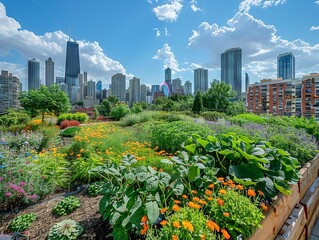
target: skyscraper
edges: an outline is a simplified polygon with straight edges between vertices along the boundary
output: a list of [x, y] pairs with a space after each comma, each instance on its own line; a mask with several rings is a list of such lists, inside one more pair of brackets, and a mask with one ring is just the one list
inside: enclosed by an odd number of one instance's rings
[[197, 91], [199, 91], [201, 92], [209, 90], [208, 89], [208, 69], [200, 68], [194, 70], [194, 92], [196, 95]]
[[96, 82], [92, 80], [89, 80], [87, 83], [87, 99], [96, 99]]
[[50, 56], [45, 62], [45, 85], [48, 87], [52, 85], [53, 83], [54, 85], [54, 62], [51, 58]]
[[141, 102], [146, 102], [147, 91], [147, 87], [146, 84], [141, 84], [140, 87], [141, 88], [140, 91], [141, 96], [140, 99]]
[[113, 75], [111, 79], [111, 95], [115, 96], [121, 101], [125, 102], [126, 98], [126, 75], [120, 73], [116, 73], [118, 74]]
[[84, 77], [84, 84], [88, 83], [87, 82], [87, 74], [88, 76], [87, 71], [84, 71], [84, 75], [83, 73]]
[[277, 58], [277, 76], [278, 78], [287, 79], [294, 79], [295, 77], [295, 59], [294, 55], [290, 52], [286, 53], [284, 53], [279, 55]]
[[231, 85], [233, 90], [235, 90], [237, 95], [236, 96], [237, 98], [241, 98], [242, 84], [242, 49], [241, 49], [237, 47], [236, 48], [232, 48], [227, 50], [223, 53], [221, 55], [221, 81]]
[[171, 89], [173, 93], [175, 93], [179, 92], [179, 94], [182, 90], [181, 83], [181, 79], [179, 78], [175, 78], [177, 79], [173, 79], [172, 82], [172, 89]]
[[129, 80], [129, 101], [130, 105], [135, 102], [139, 102], [140, 100], [140, 79], [135, 77], [132, 78], [134, 79]]
[[246, 94], [248, 92], [249, 82], [249, 77], [248, 73], [245, 73], [245, 88], [246, 92], [245, 90]]
[[170, 68], [166, 68], [165, 71], [165, 83], [168, 85], [170, 93], [172, 90], [172, 83], [171, 70]]
[[190, 94], [191, 96], [192, 92], [192, 83], [190, 81], [186, 81], [184, 84], [184, 86], [183, 90], [185, 95], [189, 95]]
[[6, 112], [5, 111], [9, 108], [16, 108], [20, 106], [19, 97], [20, 87], [20, 83], [19, 79], [7, 71], [1, 71], [0, 80], [0, 103], [1, 101], [0, 108], [0, 113]]
[[80, 72], [79, 48], [79, 46], [77, 42], [69, 41], [67, 43], [66, 55], [65, 76], [65, 82], [68, 86], [69, 98], [71, 101], [71, 103], [75, 103], [73, 102], [76, 101], [76, 96], [79, 90], [79, 83], [78, 76]]
[[39, 89], [40, 87], [40, 62], [34, 58], [28, 61], [28, 90], [35, 89]]

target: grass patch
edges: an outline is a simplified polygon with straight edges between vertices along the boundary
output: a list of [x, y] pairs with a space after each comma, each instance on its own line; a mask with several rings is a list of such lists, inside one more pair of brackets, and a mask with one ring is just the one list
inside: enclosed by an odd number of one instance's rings
[[74, 137], [77, 132], [80, 131], [80, 127], [74, 126], [75, 127], [70, 127], [63, 130], [60, 135], [63, 137]]

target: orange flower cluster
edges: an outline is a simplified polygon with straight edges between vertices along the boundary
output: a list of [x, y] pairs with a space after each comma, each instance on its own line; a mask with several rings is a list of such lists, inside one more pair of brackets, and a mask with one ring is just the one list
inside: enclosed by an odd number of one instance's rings
[[194, 231], [194, 227], [193, 227], [192, 223], [186, 220], [185, 220], [181, 222], [183, 223], [182, 224], [185, 229], [187, 229], [192, 232]]
[[221, 230], [221, 231], [225, 239], [227, 239], [227, 240], [231, 238], [231, 237], [228, 232], [224, 229]]
[[141, 235], [145, 235], [148, 230], [148, 226], [149, 227], [147, 223], [148, 218], [146, 217], [148, 216], [143, 216], [141, 220], [141, 224], [143, 225], [143, 229], [141, 231]]
[[213, 195], [213, 192], [210, 190], [206, 190], [205, 193], [206, 195], [211, 196]]
[[217, 198], [217, 202], [219, 206], [223, 206], [224, 204], [224, 200], [223, 200], [219, 198]]
[[220, 189], [222, 190], [219, 190], [219, 194], [222, 195], [226, 194], [228, 192], [224, 189]]
[[263, 211], [267, 211], [268, 208], [267, 207], [264, 203], [260, 203], [260, 205]]
[[178, 240], [178, 236], [174, 235], [172, 235], [172, 240]]
[[173, 227], [178, 228], [180, 228], [181, 227], [180, 222], [175, 221], [172, 223]]
[[215, 231], [215, 229], [218, 233], [220, 230], [220, 226], [219, 228], [218, 224], [213, 221], [208, 220], [206, 223], [206, 225], [211, 231]]
[[180, 211], [180, 207], [179, 206], [175, 204], [172, 208], [173, 211]]
[[165, 226], [167, 224], [167, 220], [164, 220], [159, 223], [163, 226]]
[[251, 197], [255, 197], [256, 196], [256, 192], [254, 190], [250, 189], [248, 189], [247, 194], [247, 195]]
[[188, 203], [188, 205], [190, 208], [199, 209], [201, 208], [201, 205], [195, 203], [191, 201]]
[[162, 208], [160, 211], [161, 214], [165, 213], [167, 210], [167, 208]]
[[229, 217], [231, 215], [227, 212], [226, 212], [222, 214], [226, 217]]

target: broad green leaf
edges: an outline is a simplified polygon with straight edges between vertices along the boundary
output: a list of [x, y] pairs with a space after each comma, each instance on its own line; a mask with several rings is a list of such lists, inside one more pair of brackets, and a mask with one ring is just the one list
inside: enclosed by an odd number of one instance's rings
[[144, 216], [144, 212], [143, 207], [140, 206], [139, 208], [135, 209], [136, 210], [132, 212], [130, 216], [130, 222], [135, 225], [138, 226], [140, 225], [142, 217]]
[[161, 185], [165, 187], [168, 186], [171, 179], [171, 177], [168, 173], [164, 172], [160, 172], [158, 175], [159, 181]]
[[140, 172], [136, 174], [137, 180], [141, 182], [143, 182], [148, 178], [148, 174], [143, 172]]
[[147, 167], [150, 173], [152, 174], [156, 174], [158, 172], [155, 170], [150, 166], [149, 166]]
[[101, 214], [103, 214], [105, 210], [110, 203], [109, 204], [110, 198], [108, 196], [104, 195], [100, 201], [99, 204], [99, 210]]
[[154, 176], [149, 178], [146, 181], [146, 191], [156, 191], [158, 188], [159, 180], [155, 177]]
[[105, 169], [105, 172], [110, 175], [115, 176], [121, 176], [120, 172], [116, 169], [114, 168], [107, 168], [109, 169]]
[[196, 139], [196, 141], [204, 148], [206, 148], [206, 146], [209, 142], [201, 138]]
[[118, 224], [119, 220], [120, 220], [121, 214], [118, 212], [113, 212], [113, 214], [111, 214], [110, 222], [113, 226], [114, 225]]
[[225, 149], [221, 151], [218, 151], [218, 153], [222, 155], [226, 155], [226, 156], [233, 153], [233, 151], [229, 149]]
[[292, 193], [292, 190], [291, 190], [289, 185], [282, 181], [279, 181], [275, 180], [274, 182], [275, 186], [278, 190], [284, 194], [289, 195]]
[[285, 156], [290, 156], [290, 154], [288, 152], [278, 148], [277, 151], [280, 155]]
[[136, 199], [135, 195], [134, 197], [133, 195], [132, 198], [131, 196], [127, 202], [126, 206], [127, 210], [131, 210], [134, 206]]
[[128, 240], [128, 234], [126, 230], [121, 226], [114, 226], [113, 233], [112, 232], [113, 236], [113, 239], [116, 240]]
[[266, 172], [266, 175], [272, 179], [275, 179], [283, 181], [285, 180], [285, 173], [283, 171], [279, 170], [280, 171], [270, 171]]
[[257, 166], [253, 163], [246, 163], [248, 164], [234, 165], [230, 166], [229, 169], [229, 173], [238, 179], [246, 179], [244, 178], [255, 180], [259, 179], [264, 177], [264, 174], [262, 170]]
[[130, 215], [126, 215], [128, 214], [126, 212], [125, 214], [121, 216], [121, 225], [125, 228], [128, 223], [129, 223], [130, 219]]
[[235, 177], [234, 176], [234, 181], [245, 186], [257, 185], [256, 184], [258, 183], [253, 181], [249, 178], [245, 178], [239, 179]]
[[262, 156], [266, 153], [265, 152], [262, 148], [256, 147], [252, 150], [251, 154], [255, 156]]
[[174, 163], [168, 159], [163, 159], [162, 158], [161, 163], [168, 164], [172, 165]]
[[191, 183], [192, 182], [197, 178], [198, 175], [199, 177], [200, 171], [200, 170], [198, 166], [197, 165], [193, 165], [189, 167], [188, 174], [188, 179]]
[[206, 168], [204, 164], [200, 163], [196, 163], [196, 164], [199, 168], [200, 169], [205, 169]]
[[272, 198], [276, 196], [278, 192], [274, 185], [274, 182], [268, 177], [267, 177], [259, 180], [258, 187], [266, 196]]
[[187, 162], [189, 161], [189, 156], [187, 152], [183, 151], [180, 152], [184, 160]]
[[182, 184], [180, 181], [176, 181], [172, 183], [171, 186], [172, 189], [175, 194], [179, 196], [183, 194], [184, 188], [183, 182]]
[[196, 149], [196, 145], [195, 144], [192, 144], [185, 146], [185, 149], [191, 153], [194, 154]]
[[158, 205], [156, 201], [151, 201], [153, 202], [148, 202], [145, 204], [146, 208], [147, 215], [150, 222], [152, 224], [156, 221], [159, 216], [159, 210]]

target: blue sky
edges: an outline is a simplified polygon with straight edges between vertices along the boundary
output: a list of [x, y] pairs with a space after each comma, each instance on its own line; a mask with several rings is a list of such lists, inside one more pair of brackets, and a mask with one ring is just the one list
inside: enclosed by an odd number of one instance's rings
[[248, 72], [251, 84], [263, 78], [276, 78], [276, 58], [280, 53], [291, 52], [296, 56], [296, 76], [300, 77], [311, 72], [319, 72], [319, 0], [176, 0], [66, 0], [0, 0], [0, 69], [8, 70], [21, 79], [26, 89], [27, 71], [27, 59], [36, 58], [41, 61], [41, 77], [44, 81], [44, 61], [50, 56], [55, 62], [55, 76], [64, 76], [66, 41], [71, 38], [79, 42], [80, 52], [81, 71], [87, 71], [90, 79], [103, 81], [104, 87], [108, 87], [112, 75], [119, 72], [127, 74], [128, 81], [134, 76], [140, 78], [142, 83], [151, 84], [160, 84], [164, 79], [164, 68], [169, 67], [173, 69], [173, 78], [181, 77], [183, 82], [188, 80], [193, 81], [193, 69], [200, 67], [209, 68], [209, 81], [220, 78], [220, 54], [230, 47], [241, 47], [243, 52], [243, 73]]

